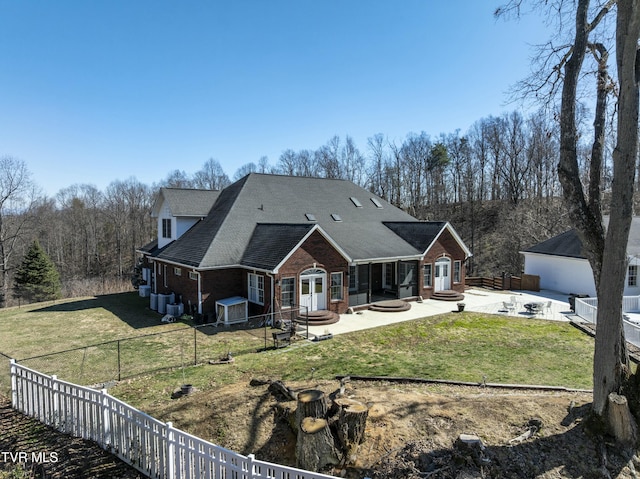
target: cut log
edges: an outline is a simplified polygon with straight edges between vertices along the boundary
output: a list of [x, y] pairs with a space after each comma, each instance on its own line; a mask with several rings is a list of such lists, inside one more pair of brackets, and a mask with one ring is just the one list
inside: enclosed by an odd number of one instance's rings
[[637, 426], [634, 418], [630, 411], [626, 397], [611, 392], [608, 397], [608, 406], [607, 411], [609, 424], [612, 430], [611, 432], [619, 443], [629, 446], [635, 444], [637, 439]]
[[324, 392], [320, 390], [306, 390], [297, 394], [296, 424], [299, 428], [302, 421], [306, 417], [326, 419], [327, 409], [327, 404]]
[[310, 417], [304, 417], [301, 422], [296, 445], [296, 455], [297, 467], [316, 472], [329, 465], [337, 465], [340, 461], [339, 454], [326, 419]]
[[348, 456], [355, 454], [358, 445], [362, 443], [365, 435], [366, 423], [368, 416], [368, 407], [361, 402], [346, 398], [335, 398], [334, 403], [338, 406], [337, 434], [341, 444]]
[[275, 396], [279, 395], [287, 400], [296, 400], [298, 394], [294, 391], [286, 386], [285, 384], [280, 381], [274, 381], [269, 384], [268, 390]]

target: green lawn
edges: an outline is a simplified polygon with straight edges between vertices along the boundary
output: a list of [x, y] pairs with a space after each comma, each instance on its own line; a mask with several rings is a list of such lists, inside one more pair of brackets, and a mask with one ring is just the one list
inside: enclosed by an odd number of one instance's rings
[[[112, 391], [139, 406], [143, 399], [171, 389], [186, 381], [197, 387], [226, 384], [253, 376], [298, 380], [314, 378], [332, 378], [337, 374], [414, 377], [479, 382], [486, 378], [486, 382], [554, 385], [576, 388], [591, 388], [592, 374], [593, 340], [566, 323], [473, 313], [450, 313], [337, 336], [330, 340], [314, 343], [300, 341], [285, 349], [248, 353], [263, 348], [266, 331], [219, 331], [210, 328], [207, 333], [186, 328], [184, 323], [162, 324], [158, 313], [147, 310], [148, 299], [139, 298], [136, 293], [125, 293], [0, 311], [0, 352], [19, 359], [134, 336], [139, 339], [121, 342], [124, 377], [144, 373], [144, 378], [124, 382]], [[73, 374], [101, 368], [113, 371], [114, 351], [99, 347], [82, 349], [74, 353]], [[167, 357], [173, 358], [175, 366], [193, 363], [194, 334], [199, 359], [204, 365], [196, 367], [178, 367], [169, 371], [148, 372], [165, 366]], [[211, 367], [203, 358], [219, 358], [228, 349], [235, 355], [235, 364]], [[73, 371], [60, 370], [65, 362], [48, 359], [41, 367], [64, 378]], [[148, 334], [174, 330], [175, 334], [152, 336]], [[6, 384], [6, 375], [0, 374], [0, 380]], [[28, 363], [32, 368], [38, 363]]]

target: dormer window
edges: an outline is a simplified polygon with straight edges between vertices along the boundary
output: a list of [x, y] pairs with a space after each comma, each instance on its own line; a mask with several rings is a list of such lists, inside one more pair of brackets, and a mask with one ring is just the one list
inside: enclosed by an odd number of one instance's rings
[[162, 237], [165, 238], [171, 238], [172, 236], [172, 223], [171, 219], [162, 219]]
[[350, 197], [351, 202], [357, 207], [359, 208], [363, 206], [361, 202], [356, 198], [354, 197]]

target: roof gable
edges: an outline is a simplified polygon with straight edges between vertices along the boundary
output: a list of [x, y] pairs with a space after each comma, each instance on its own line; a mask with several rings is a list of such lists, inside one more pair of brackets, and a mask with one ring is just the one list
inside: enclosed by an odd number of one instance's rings
[[277, 267], [290, 253], [316, 226], [309, 224], [258, 224], [255, 229], [241, 262], [245, 266], [272, 271], [276, 269]]
[[413, 222], [386, 222], [385, 225], [399, 236], [423, 253], [426, 253], [442, 234], [445, 231], [449, 231], [464, 252], [467, 257], [472, 255], [470, 251], [463, 242], [447, 221], [415, 221]]

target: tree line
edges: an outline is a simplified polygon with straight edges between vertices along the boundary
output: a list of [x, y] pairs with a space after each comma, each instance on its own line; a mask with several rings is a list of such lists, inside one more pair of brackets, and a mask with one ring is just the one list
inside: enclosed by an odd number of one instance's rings
[[[156, 225], [150, 214], [159, 187], [198, 188], [220, 190], [250, 172], [343, 179], [353, 181], [420, 219], [450, 221], [475, 253], [469, 265], [471, 274], [521, 273], [520, 250], [567, 228], [568, 222], [560, 199], [561, 189], [556, 170], [558, 155], [558, 122], [539, 111], [526, 117], [517, 110], [501, 115], [479, 119], [463, 135], [460, 131], [432, 136], [426, 132], [410, 133], [400, 140], [390, 140], [381, 133], [371, 136], [362, 150], [349, 135], [343, 138], [336, 135], [315, 150], [284, 150], [273, 165], [266, 157], [243, 165], [230, 178], [216, 159], [209, 159], [195, 174], [175, 169], [154, 185], [146, 185], [134, 178], [113, 181], [103, 192], [90, 184], [77, 184], [62, 189], [53, 197], [38, 195], [38, 188], [31, 180], [26, 162], [10, 157], [0, 158], [0, 266], [5, 302], [9, 305], [13, 274], [29, 246], [36, 239], [60, 272], [64, 296], [119, 290], [129, 287], [129, 278], [136, 262], [136, 249], [156, 238]], [[586, 181], [589, 174], [586, 148], [583, 169], [580, 173]]]

